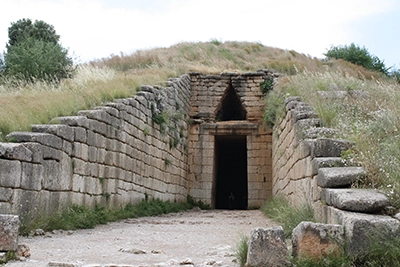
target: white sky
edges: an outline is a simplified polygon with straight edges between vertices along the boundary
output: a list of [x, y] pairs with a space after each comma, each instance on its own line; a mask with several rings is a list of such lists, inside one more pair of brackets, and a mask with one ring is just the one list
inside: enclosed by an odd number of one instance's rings
[[157, 47], [167, 47], [183, 41], [209, 41], [214, 38], [223, 41], [249, 41], [260, 42], [264, 45], [293, 50], [321, 58], [331, 45], [346, 45], [353, 42], [368, 49], [370, 53], [384, 60], [387, 67], [394, 65], [400, 68], [400, 51], [399, 47], [400, 29], [400, 1], [396, 0], [245, 0], [232, 0], [1, 0], [2, 13], [0, 17], [0, 52], [5, 50], [5, 45], [8, 40], [8, 28], [11, 23], [23, 18], [29, 18], [33, 20], [42, 20], [54, 26], [61, 39], [62, 45], [67, 48], [80, 62], [105, 57], [122, 52], [129, 53], [139, 49], [145, 49]]

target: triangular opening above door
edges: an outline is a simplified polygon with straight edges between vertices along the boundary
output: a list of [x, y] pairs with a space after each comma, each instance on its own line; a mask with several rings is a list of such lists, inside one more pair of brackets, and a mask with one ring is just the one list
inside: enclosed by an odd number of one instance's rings
[[230, 83], [225, 91], [223, 97], [222, 95], [221, 101], [217, 108], [216, 116], [216, 120], [219, 121], [243, 120], [246, 120], [246, 115], [247, 113], [235, 89], [233, 88], [232, 83]]

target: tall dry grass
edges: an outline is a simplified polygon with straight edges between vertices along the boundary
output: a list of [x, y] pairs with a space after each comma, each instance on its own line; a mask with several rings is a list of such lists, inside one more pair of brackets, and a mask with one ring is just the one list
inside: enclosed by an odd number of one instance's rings
[[162, 48], [140, 51], [127, 55], [113, 56], [95, 61], [78, 67], [77, 74], [73, 79], [65, 80], [58, 84], [51, 84], [39, 82], [25, 84], [19, 81], [3, 79], [0, 85], [0, 142], [10, 131], [29, 131], [32, 124], [48, 123], [52, 118], [59, 116], [72, 115], [81, 110], [118, 98], [131, 96], [142, 84], [162, 84], [170, 77], [175, 77], [192, 71], [196, 71], [208, 74], [226, 71], [248, 72], [266, 68], [271, 68], [284, 73], [293, 74], [306, 69], [314, 71], [319, 69], [324, 64], [319, 60], [293, 51], [289, 51], [276, 48], [267, 47], [257, 43], [237, 42], [210, 42], [206, 43], [181, 43], [168, 48]]
[[39, 82], [26, 84], [18, 81], [6, 80], [0, 87], [0, 140], [4, 140], [5, 136], [12, 131], [29, 131], [32, 124], [46, 124], [52, 119], [59, 116], [64, 116], [76, 114], [80, 110], [87, 109], [106, 101], [110, 101], [116, 98], [120, 98], [132, 96], [136, 91], [140, 83], [134, 76], [128, 76], [106, 67], [101, 68], [90, 66], [79, 66], [75, 79], [64, 80], [58, 84]]

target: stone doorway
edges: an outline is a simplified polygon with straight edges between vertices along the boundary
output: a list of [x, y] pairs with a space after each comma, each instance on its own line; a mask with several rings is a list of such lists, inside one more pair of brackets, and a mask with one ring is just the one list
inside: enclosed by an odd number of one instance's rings
[[[248, 203], [248, 183], [247, 152], [246, 135], [217, 135], [215, 138], [215, 157], [213, 191], [213, 196], [216, 209], [247, 209]], [[234, 197], [234, 199], [229, 200], [231, 193]]]

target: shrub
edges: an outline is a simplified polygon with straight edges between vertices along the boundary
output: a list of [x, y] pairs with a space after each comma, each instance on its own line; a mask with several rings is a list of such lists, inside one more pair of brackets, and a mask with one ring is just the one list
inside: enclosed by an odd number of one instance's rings
[[329, 58], [342, 59], [348, 61], [357, 65], [360, 65], [368, 69], [383, 73], [388, 76], [390, 68], [385, 67], [384, 61], [373, 55], [371, 55], [365, 47], [360, 47], [353, 43], [349, 45], [339, 46], [332, 46], [324, 55]]
[[68, 55], [68, 50], [64, 49], [61, 45], [30, 38], [25, 41], [13, 46], [10, 46], [6, 55], [5, 54], [6, 69], [6, 74], [28, 82], [34, 82], [35, 80], [48, 81], [58, 81], [63, 78], [70, 78], [74, 72], [73, 61]]

